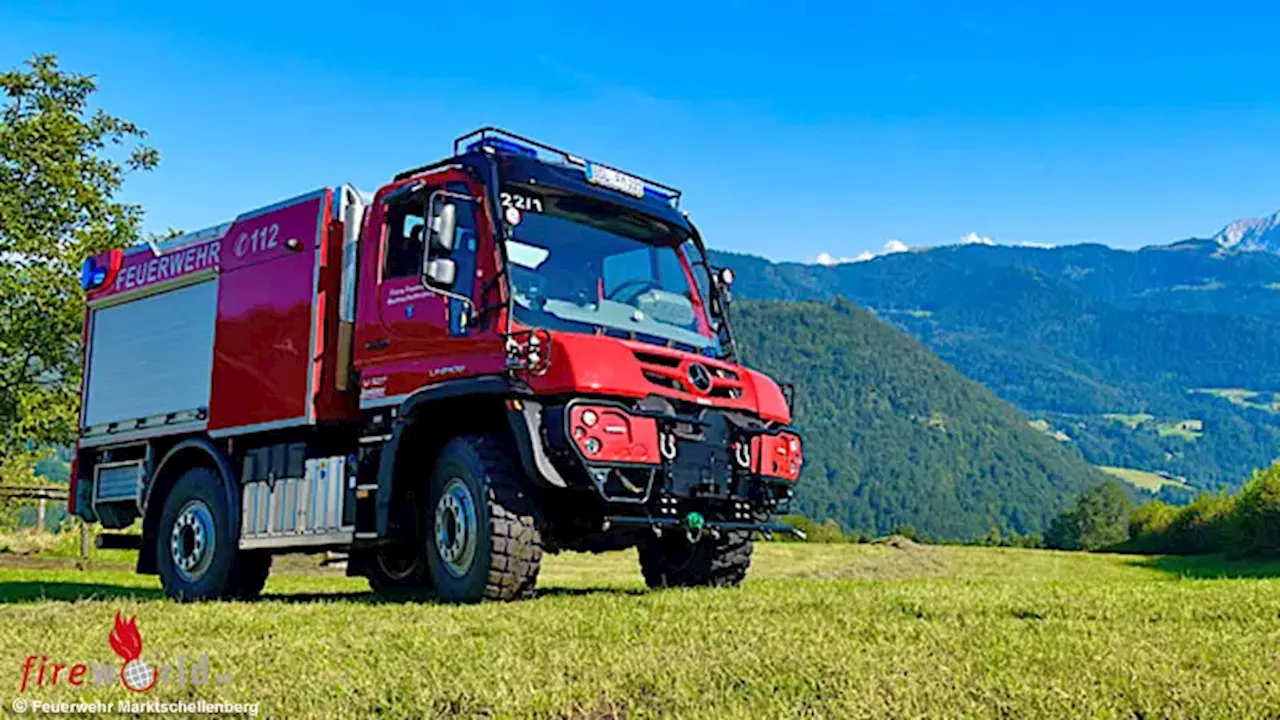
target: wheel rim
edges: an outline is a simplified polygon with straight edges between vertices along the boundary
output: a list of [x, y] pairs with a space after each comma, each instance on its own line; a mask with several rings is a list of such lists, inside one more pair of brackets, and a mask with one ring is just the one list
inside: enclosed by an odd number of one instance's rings
[[446, 485], [435, 508], [435, 538], [436, 548], [445, 570], [454, 577], [462, 577], [470, 570], [476, 553], [478, 528], [474, 498], [468, 486], [458, 477], [453, 477]]
[[170, 554], [175, 568], [180, 577], [187, 582], [193, 582], [204, 576], [212, 562], [216, 540], [216, 531], [212, 512], [209, 506], [202, 500], [194, 499], [187, 502], [180, 511], [171, 531], [170, 538]]

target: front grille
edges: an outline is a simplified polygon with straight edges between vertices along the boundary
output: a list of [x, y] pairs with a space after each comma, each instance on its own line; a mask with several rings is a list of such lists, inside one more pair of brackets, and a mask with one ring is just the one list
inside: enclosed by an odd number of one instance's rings
[[680, 366], [680, 359], [677, 357], [636, 351], [634, 354], [637, 360], [642, 363], [674, 368]]
[[649, 370], [642, 370], [644, 377], [654, 384], [667, 388], [684, 392], [686, 390], [681, 383], [673, 378], [658, 374]]
[[[688, 394], [696, 394], [687, 376], [685, 359], [680, 356], [641, 350], [633, 350], [634, 356], [641, 365], [642, 374], [648, 381], [662, 388]], [[738, 373], [731, 369], [708, 363], [704, 360], [699, 359], [711, 375], [711, 388], [704, 394], [709, 397], [734, 400], [742, 398], [744, 393], [743, 385]]]

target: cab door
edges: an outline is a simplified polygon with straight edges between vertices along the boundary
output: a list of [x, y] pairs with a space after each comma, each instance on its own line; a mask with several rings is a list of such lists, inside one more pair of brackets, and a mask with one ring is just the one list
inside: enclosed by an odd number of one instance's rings
[[[465, 175], [457, 171], [447, 171], [389, 188], [379, 194], [366, 227], [366, 248], [362, 251], [355, 363], [361, 377], [361, 407], [393, 404], [429, 381], [450, 375], [451, 361], [465, 346], [469, 329], [464, 321], [468, 313], [468, 303], [444, 295], [423, 285], [421, 274], [428, 233], [426, 228], [428, 203], [434, 192], [444, 190], [465, 196], [471, 192]], [[453, 256], [458, 266], [454, 294], [475, 298], [477, 236], [475, 203], [458, 202]]]

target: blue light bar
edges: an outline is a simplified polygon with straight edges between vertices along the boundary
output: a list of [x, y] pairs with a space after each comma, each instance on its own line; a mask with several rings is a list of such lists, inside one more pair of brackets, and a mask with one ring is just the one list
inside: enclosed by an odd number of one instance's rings
[[106, 269], [97, 267], [92, 258], [86, 258], [82, 266], [81, 279], [82, 289], [86, 291], [98, 287], [105, 281], [106, 275]]
[[508, 153], [521, 155], [533, 158], [537, 158], [537, 151], [532, 148], [501, 138], [489, 137], [485, 137], [466, 146], [466, 150], [469, 152], [479, 151], [482, 147], [487, 147], [498, 152]]
[[655, 198], [663, 202], [670, 203], [674, 200], [675, 195], [655, 188], [650, 185], [646, 184], [645, 189], [646, 197]]

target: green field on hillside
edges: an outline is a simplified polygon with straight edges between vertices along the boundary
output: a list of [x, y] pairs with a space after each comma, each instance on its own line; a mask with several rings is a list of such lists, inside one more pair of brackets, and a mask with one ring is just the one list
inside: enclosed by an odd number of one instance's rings
[[1191, 487], [1187, 483], [1174, 479], [1164, 477], [1156, 473], [1137, 469], [1105, 466], [1099, 466], [1099, 469], [1135, 487], [1152, 492], [1158, 492], [1161, 487], [1168, 486], [1187, 489]]
[[1280, 413], [1280, 403], [1273, 393], [1263, 393], [1259, 391], [1239, 388], [1194, 388], [1189, 392], [1209, 395], [1223, 399], [1237, 406], [1242, 407], [1262, 410], [1273, 413]]
[[[1280, 564], [1231, 565], [1212, 560], [907, 545], [769, 544], [761, 547], [751, 577], [742, 589], [645, 592], [632, 553], [553, 557], [547, 561], [539, 598], [526, 602], [461, 607], [377, 602], [361, 582], [290, 557], [288, 571], [272, 574], [264, 601], [180, 606], [159, 598], [155, 578], [135, 576], [121, 565], [78, 572], [61, 559], [0, 560], [0, 671], [14, 696], [26, 656], [36, 653], [54, 662], [115, 662], [107, 638], [116, 611], [137, 615], [145, 660], [155, 665], [207, 654], [210, 673], [224, 682], [180, 689], [166, 682], [146, 695], [147, 699], [259, 702], [266, 717], [432, 717], [436, 716], [629, 718], [650, 717], [1242, 717], [1266, 715], [1280, 707], [1280, 580]], [[61, 687], [29, 689], [23, 699], [120, 701], [127, 693], [120, 686]]]
[[1154, 419], [1154, 416], [1146, 413], [1133, 413], [1129, 414], [1123, 413], [1107, 413], [1103, 417], [1121, 423], [1127, 426], [1131, 429], [1135, 429], [1141, 425]]

